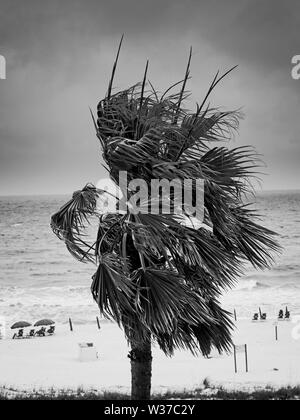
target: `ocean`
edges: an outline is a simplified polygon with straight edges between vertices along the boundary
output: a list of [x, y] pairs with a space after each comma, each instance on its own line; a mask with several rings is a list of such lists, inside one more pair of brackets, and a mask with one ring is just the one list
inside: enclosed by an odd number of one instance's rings
[[[0, 317], [10, 322], [21, 320], [32, 322], [42, 318], [51, 318], [60, 323], [67, 323], [70, 316], [77, 324], [93, 323], [99, 312], [90, 292], [91, 277], [95, 270], [93, 266], [78, 262], [69, 254], [64, 245], [55, 237], [50, 228], [50, 216], [70, 198], [63, 196], [46, 196], [20, 197], [0, 197]], [[262, 223], [279, 234], [278, 240], [283, 248], [282, 254], [276, 258], [274, 266], [271, 270], [257, 271], [247, 266], [244, 273], [233, 290], [225, 293], [222, 299], [223, 306], [230, 311], [236, 310], [239, 318], [250, 318], [259, 307], [271, 317], [275, 317], [280, 309], [287, 306], [293, 315], [300, 313], [300, 192], [264, 192], [257, 195], [256, 206], [262, 216]]]

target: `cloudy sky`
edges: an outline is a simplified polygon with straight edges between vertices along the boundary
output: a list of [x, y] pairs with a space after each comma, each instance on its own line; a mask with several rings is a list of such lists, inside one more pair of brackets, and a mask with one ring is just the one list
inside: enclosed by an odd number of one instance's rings
[[104, 176], [99, 147], [89, 115], [89, 106], [95, 109], [98, 100], [104, 96], [120, 34], [125, 33], [125, 39], [116, 76], [116, 88], [125, 88], [141, 80], [146, 59], [150, 60], [149, 78], [159, 90], [182, 78], [190, 45], [193, 45], [192, 78], [189, 87], [193, 93], [193, 99], [200, 101], [216, 70], [225, 70], [237, 64], [238, 68], [212, 95], [211, 104], [228, 108], [243, 108], [245, 117], [234, 145], [252, 144], [263, 154], [266, 165], [263, 189], [299, 189], [300, 169], [300, 82], [291, 78], [291, 58], [300, 52], [300, 0], [59, 0], [0, 0], [0, 53], [7, 59], [7, 80], [0, 80], [0, 195], [15, 194], [68, 193]]

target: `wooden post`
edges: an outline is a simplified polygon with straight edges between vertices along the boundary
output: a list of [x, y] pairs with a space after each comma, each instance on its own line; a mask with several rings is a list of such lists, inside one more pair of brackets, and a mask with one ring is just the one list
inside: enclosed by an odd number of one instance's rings
[[236, 352], [236, 348], [234, 344], [234, 359], [235, 373], [237, 373], [237, 363]]
[[234, 310], [234, 318], [236, 322], [237, 320], [237, 316], [235, 308]]
[[98, 317], [96, 317], [98, 328], [100, 331], [101, 327], [100, 322]]
[[278, 340], [278, 327], [279, 326], [275, 325], [275, 338], [277, 342]]
[[73, 332], [73, 326], [71, 318], [69, 318], [70, 331]]
[[246, 373], [248, 373], [248, 355], [247, 348], [247, 344], [245, 344], [245, 357], [246, 369]]

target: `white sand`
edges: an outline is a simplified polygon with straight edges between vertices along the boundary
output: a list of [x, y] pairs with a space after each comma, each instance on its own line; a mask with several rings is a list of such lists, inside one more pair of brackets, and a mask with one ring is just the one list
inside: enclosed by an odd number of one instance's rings
[[[102, 324], [102, 330], [98, 331], [96, 325], [75, 326], [72, 334], [66, 326], [57, 326], [56, 336], [23, 340], [0, 339], [0, 387], [10, 387], [20, 390], [59, 388], [67, 388], [76, 389], [80, 387], [97, 390], [113, 390], [130, 392], [130, 362], [127, 357], [128, 347], [122, 332], [114, 324]], [[202, 357], [195, 358], [187, 352], [177, 352], [173, 358], [167, 358], [158, 348], [154, 348], [153, 375], [153, 391], [158, 392], [173, 390], [191, 389], [203, 386], [203, 380], [207, 377], [212, 385], [221, 385], [228, 389], [251, 389], [268, 385], [275, 387], [300, 384], [300, 341], [292, 337], [292, 331], [295, 326], [292, 322], [278, 323], [279, 341], [275, 341], [273, 320], [265, 323], [254, 323], [247, 321], [238, 321], [234, 340], [236, 344], [248, 344], [249, 354], [249, 373], [245, 373], [244, 355], [238, 354], [239, 374], [234, 374], [233, 355], [219, 356], [215, 352], [210, 360]], [[83, 363], [78, 360], [78, 342], [94, 342], [100, 356], [99, 361]]]

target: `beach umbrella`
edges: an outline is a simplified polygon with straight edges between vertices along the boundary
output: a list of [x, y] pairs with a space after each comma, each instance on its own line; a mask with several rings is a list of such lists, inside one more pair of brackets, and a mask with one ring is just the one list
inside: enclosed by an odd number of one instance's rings
[[55, 324], [55, 322], [49, 319], [45, 319], [41, 320], [35, 323], [34, 325], [35, 327], [44, 326], [49, 326]]
[[12, 325], [11, 328], [12, 329], [17, 329], [29, 327], [33, 324], [31, 324], [25, 321], [21, 321], [19, 322], [18, 322]]

